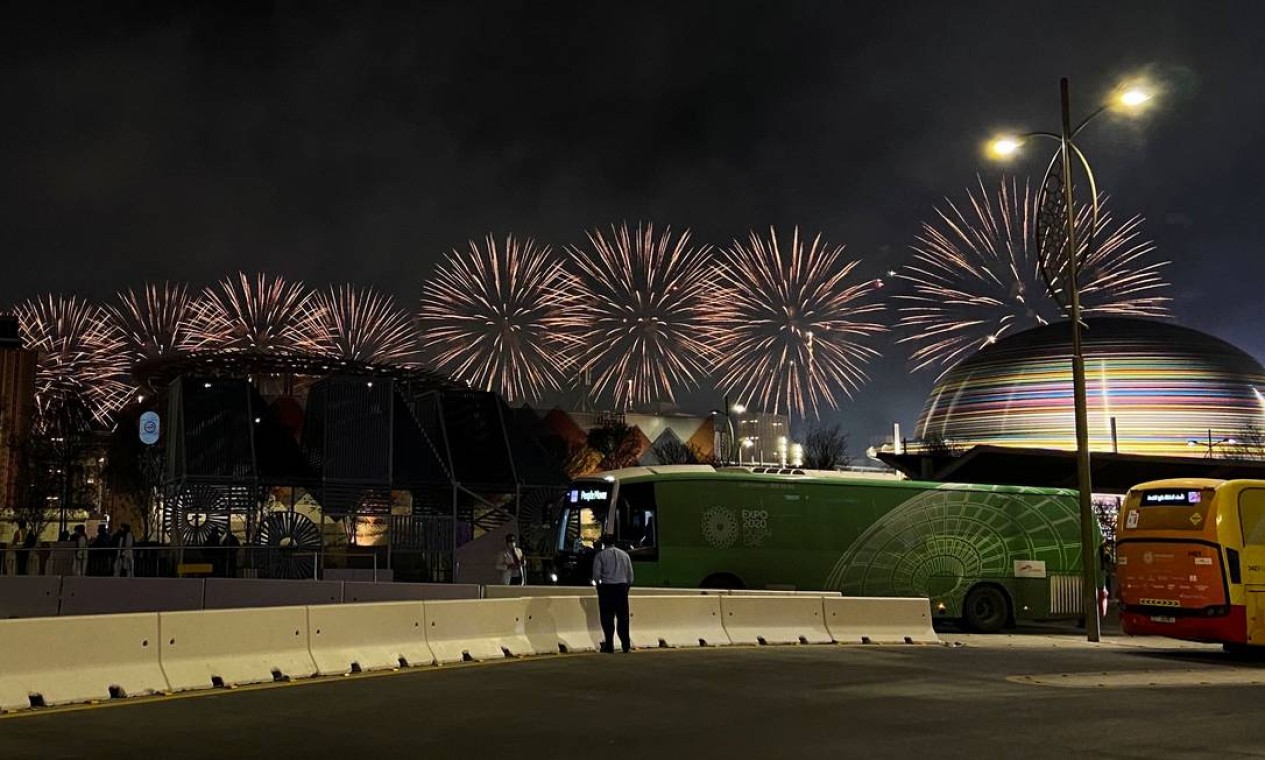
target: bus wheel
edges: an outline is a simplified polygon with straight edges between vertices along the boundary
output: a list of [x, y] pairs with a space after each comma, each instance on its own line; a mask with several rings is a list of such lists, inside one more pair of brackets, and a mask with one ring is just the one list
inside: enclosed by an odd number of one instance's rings
[[724, 589], [729, 590], [745, 588], [744, 584], [735, 576], [727, 573], [720, 573], [711, 575], [704, 579], [700, 587], [704, 589]]
[[1006, 624], [1009, 617], [1009, 606], [1007, 598], [1003, 591], [996, 586], [986, 585], [977, 585], [967, 594], [963, 606], [963, 618], [968, 628], [977, 633], [994, 633], [1000, 631]]

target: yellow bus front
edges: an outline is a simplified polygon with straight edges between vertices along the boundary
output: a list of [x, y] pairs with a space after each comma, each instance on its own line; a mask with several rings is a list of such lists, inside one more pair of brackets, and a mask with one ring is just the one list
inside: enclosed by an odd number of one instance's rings
[[1204, 479], [1173, 479], [1143, 483], [1130, 490], [1121, 509], [1117, 530], [1116, 569], [1123, 631], [1132, 635], [1160, 635], [1195, 641], [1240, 644], [1249, 642], [1249, 610], [1244, 581], [1247, 567], [1240, 521], [1240, 498], [1255, 485], [1265, 497], [1265, 482]]

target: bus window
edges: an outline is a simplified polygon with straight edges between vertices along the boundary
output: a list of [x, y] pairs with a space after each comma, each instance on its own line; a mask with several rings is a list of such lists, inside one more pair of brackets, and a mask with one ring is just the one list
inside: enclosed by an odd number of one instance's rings
[[1248, 488], [1241, 491], [1239, 498], [1239, 513], [1242, 532], [1243, 545], [1265, 545], [1265, 489]]
[[657, 558], [657, 506], [655, 502], [653, 483], [622, 484], [620, 491], [617, 517], [618, 525], [618, 537], [628, 550], [634, 559], [650, 559]]

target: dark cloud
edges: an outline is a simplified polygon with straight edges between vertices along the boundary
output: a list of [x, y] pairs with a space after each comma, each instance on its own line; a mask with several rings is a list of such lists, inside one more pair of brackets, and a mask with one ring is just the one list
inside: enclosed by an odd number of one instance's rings
[[[1086, 132], [1084, 144], [1118, 213], [1142, 212], [1171, 267], [1182, 322], [1218, 333], [1261, 357], [1265, 348], [1255, 329], [1262, 229], [1259, 89], [1265, 76], [1261, 12], [1254, 3], [1076, 2], [1044, 6], [996, 2], [894, 4], [682, 2], [354, 4], [345, 3], [113, 4], [34, 3], [7, 13], [0, 63], [6, 117], [0, 124], [0, 157], [6, 169], [0, 241], [9, 268], [0, 284], [0, 303], [55, 289], [101, 297], [145, 279], [177, 278], [201, 284], [231, 269], [272, 270], [319, 283], [350, 280], [374, 284], [412, 302], [437, 255], [483, 233], [513, 231], [559, 245], [576, 241], [585, 227], [641, 218], [694, 228], [699, 239], [722, 243], [751, 229], [797, 224], [846, 245], [876, 273], [903, 262], [918, 224], [936, 202], [997, 171], [980, 163], [978, 143], [993, 127], [1056, 128], [1058, 76], [1071, 76], [1075, 109], [1084, 111], [1120, 77], [1146, 67], [1170, 83], [1169, 97], [1143, 127], [1107, 120]], [[881, 380], [841, 412], [860, 439], [882, 434], [894, 419], [911, 426], [931, 377], [907, 377], [899, 346], [872, 371]]]

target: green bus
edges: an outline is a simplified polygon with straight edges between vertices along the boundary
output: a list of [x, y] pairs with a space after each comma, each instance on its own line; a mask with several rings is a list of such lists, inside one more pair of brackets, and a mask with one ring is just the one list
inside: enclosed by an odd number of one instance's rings
[[845, 473], [764, 474], [746, 469], [688, 465], [628, 468], [575, 480], [561, 500], [556, 531], [555, 569], [560, 583], [588, 584], [595, 539], [612, 533], [634, 559], [637, 586], [839, 591], [848, 596], [929, 597], [936, 618], [957, 619], [975, 631], [992, 632], [1019, 621], [1081, 618], [1081, 557], [1077, 492], [1064, 489], [935, 483], [850, 477]]

